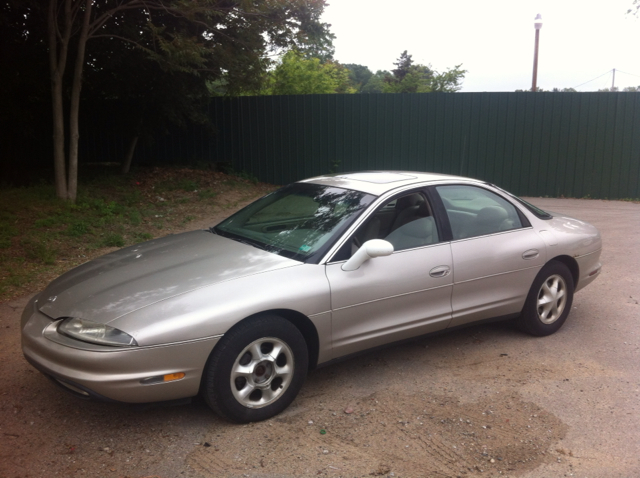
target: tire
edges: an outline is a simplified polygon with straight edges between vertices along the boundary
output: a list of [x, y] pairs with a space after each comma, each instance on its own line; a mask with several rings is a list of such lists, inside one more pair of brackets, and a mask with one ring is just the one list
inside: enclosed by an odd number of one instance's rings
[[304, 382], [308, 368], [308, 354], [306, 342], [300, 331], [290, 322], [278, 316], [270, 315], [248, 319], [234, 326], [218, 343], [209, 358], [203, 374], [202, 393], [207, 404], [219, 415], [231, 421], [242, 423], [255, 422], [271, 418], [286, 409], [296, 397]]
[[557, 261], [550, 261], [539, 272], [531, 287], [521, 314], [517, 320], [517, 324], [521, 330], [535, 336], [546, 336], [554, 333], [561, 328], [570, 312], [572, 306], [574, 287], [573, 276], [566, 265]]

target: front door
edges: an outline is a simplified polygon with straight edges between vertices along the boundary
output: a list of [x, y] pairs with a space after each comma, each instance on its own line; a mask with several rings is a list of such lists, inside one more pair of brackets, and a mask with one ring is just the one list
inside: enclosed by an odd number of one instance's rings
[[[356, 249], [360, 242], [372, 239], [384, 239], [394, 244], [394, 253], [389, 256], [370, 259], [354, 271], [342, 271], [343, 261], [330, 263], [325, 267], [331, 289], [333, 357], [339, 357], [388, 343], [432, 332], [446, 328], [451, 320], [451, 297], [453, 281], [453, 263], [450, 242], [442, 242], [425, 194], [413, 192], [391, 200], [370, 217], [353, 236], [354, 245], [348, 241], [344, 246]], [[388, 216], [390, 207], [396, 208], [394, 220], [387, 226], [381, 227], [377, 214]]]

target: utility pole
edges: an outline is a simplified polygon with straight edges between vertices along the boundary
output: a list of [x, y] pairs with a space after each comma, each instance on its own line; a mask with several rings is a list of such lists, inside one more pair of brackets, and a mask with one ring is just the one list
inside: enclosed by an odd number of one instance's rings
[[614, 67], [613, 71], [613, 75], [612, 82], [611, 91], [615, 91], [615, 74], [616, 70]]

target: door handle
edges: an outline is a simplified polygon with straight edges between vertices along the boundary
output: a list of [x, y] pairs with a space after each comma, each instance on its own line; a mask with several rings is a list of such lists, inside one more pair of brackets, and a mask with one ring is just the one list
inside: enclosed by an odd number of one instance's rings
[[534, 259], [538, 257], [539, 255], [539, 251], [534, 249], [526, 251], [522, 254], [522, 258], [526, 260]]
[[429, 275], [432, 277], [437, 278], [446, 277], [451, 271], [449, 266], [437, 266], [430, 270]]

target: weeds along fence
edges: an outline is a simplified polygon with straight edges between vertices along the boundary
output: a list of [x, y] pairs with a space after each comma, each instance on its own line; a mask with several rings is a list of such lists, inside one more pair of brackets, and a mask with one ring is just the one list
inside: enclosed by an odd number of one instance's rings
[[[518, 93], [318, 95], [213, 98], [208, 106], [213, 128], [192, 127], [154, 133], [153, 142], [141, 141], [136, 150], [133, 164], [182, 164], [196, 166], [225, 165], [269, 183], [284, 184], [306, 177], [333, 172], [380, 169], [429, 171], [469, 176], [493, 182], [520, 195], [607, 198], [640, 198], [640, 93]], [[80, 150], [82, 162], [120, 161], [125, 153], [128, 136], [113, 104], [107, 109], [100, 107], [85, 108], [83, 113]]]

